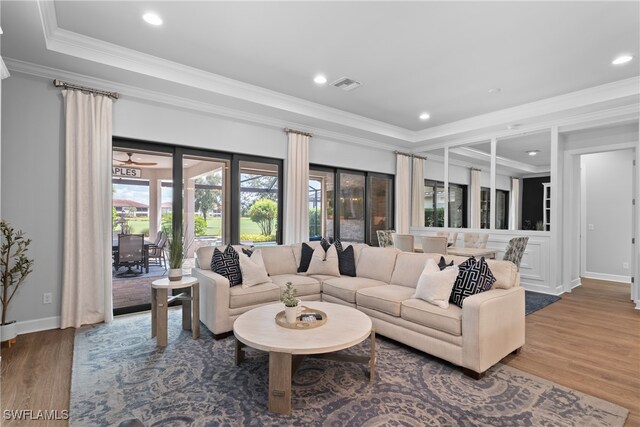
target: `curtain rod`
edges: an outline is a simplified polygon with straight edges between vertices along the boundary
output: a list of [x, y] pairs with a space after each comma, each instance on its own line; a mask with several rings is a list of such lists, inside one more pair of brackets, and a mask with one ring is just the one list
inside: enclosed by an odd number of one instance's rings
[[58, 79], [54, 79], [53, 83], [55, 87], [62, 87], [66, 89], [73, 89], [91, 93], [103, 95], [107, 96], [111, 98], [118, 99], [120, 95], [116, 92], [107, 91], [91, 88], [75, 84], [62, 81]]
[[414, 154], [406, 153], [398, 151], [394, 151], [395, 154], [398, 155], [402, 155], [410, 157], [413, 157], [425, 160], [427, 160], [427, 157], [419, 156]]
[[312, 137], [314, 136], [310, 133], [293, 129], [288, 128], [284, 128], [284, 131], [287, 133], [292, 133], [299, 134], [305, 136]]

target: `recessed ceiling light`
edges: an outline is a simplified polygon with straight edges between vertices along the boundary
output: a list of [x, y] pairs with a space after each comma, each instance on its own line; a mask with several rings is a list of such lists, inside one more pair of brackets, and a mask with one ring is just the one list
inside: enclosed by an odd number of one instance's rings
[[496, 88], [492, 88], [488, 90], [488, 93], [493, 94], [497, 94], [501, 92], [501, 88], [497, 87]]
[[150, 12], [143, 15], [143, 17], [144, 21], [152, 25], [157, 26], [162, 25], [163, 21], [157, 14]]
[[531, 150], [526, 152], [529, 156], [535, 156], [541, 151], [537, 150]]
[[430, 114], [425, 112], [419, 115], [419, 119], [424, 121], [429, 119], [430, 118]]
[[621, 65], [627, 63], [633, 59], [633, 57], [634, 56], [625, 54], [617, 57], [612, 61], [612, 65]]
[[327, 78], [323, 75], [319, 74], [314, 77], [314, 82], [319, 85], [323, 85], [326, 84], [327, 80]]

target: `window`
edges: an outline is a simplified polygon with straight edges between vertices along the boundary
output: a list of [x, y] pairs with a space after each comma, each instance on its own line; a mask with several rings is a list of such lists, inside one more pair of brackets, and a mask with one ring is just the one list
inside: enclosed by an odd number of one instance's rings
[[279, 212], [279, 172], [280, 168], [278, 164], [255, 161], [240, 160], [239, 164], [240, 182], [240, 214], [239, 223], [240, 229], [239, 242], [247, 244], [275, 244], [279, 241], [277, 237]]
[[393, 176], [370, 172], [337, 169], [312, 165], [310, 169], [309, 190], [309, 240], [318, 240], [322, 237], [329, 238], [338, 238], [343, 241], [362, 242], [377, 246], [377, 239], [376, 230], [393, 228]]
[[480, 200], [481, 207], [480, 214], [480, 228], [485, 229], [490, 229], [490, 189], [486, 187], [481, 187]]
[[[424, 201], [425, 219], [425, 227], [444, 227], [444, 209], [446, 201], [444, 189], [444, 182], [425, 180], [425, 197]], [[449, 217], [448, 226], [456, 228], [466, 227], [467, 221], [466, 203], [467, 195], [467, 186], [449, 183]]]
[[[496, 189], [496, 218], [495, 229], [508, 229], [508, 210], [509, 192], [505, 190], [500, 190]], [[481, 228], [486, 229], [490, 228], [490, 210], [491, 206], [490, 199], [490, 189], [482, 186], [481, 191]]]

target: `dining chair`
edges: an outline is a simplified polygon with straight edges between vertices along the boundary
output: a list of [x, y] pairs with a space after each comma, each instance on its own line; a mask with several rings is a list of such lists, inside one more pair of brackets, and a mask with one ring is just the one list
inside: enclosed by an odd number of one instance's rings
[[436, 231], [436, 236], [443, 236], [447, 237], [448, 246], [455, 246], [457, 241], [458, 232], [450, 232], [438, 231], [437, 233]]
[[469, 248], [486, 248], [487, 242], [489, 237], [488, 233], [464, 233], [463, 236], [464, 247]]
[[509, 242], [506, 248], [505, 253], [503, 260], [512, 262], [516, 265], [518, 270], [519, 270], [520, 265], [529, 237], [513, 237]]
[[414, 252], [414, 235], [408, 235], [402, 234], [392, 233], [392, 241], [395, 248], [399, 249], [404, 252]]
[[423, 253], [431, 253], [446, 254], [447, 252], [448, 241], [447, 237], [443, 236], [423, 236], [421, 242]]
[[395, 230], [377, 230], [376, 232], [378, 240], [378, 246], [381, 247], [393, 247], [392, 233], [395, 233]]
[[[144, 252], [144, 235], [140, 234], [120, 234], [118, 237], [118, 252], [115, 258], [114, 265], [116, 272], [116, 276], [131, 276], [143, 274], [144, 262], [145, 255]], [[123, 266], [128, 267], [126, 271], [122, 273], [117, 273], [118, 269]], [[133, 271], [132, 267], [137, 267], [141, 268], [139, 272]]]

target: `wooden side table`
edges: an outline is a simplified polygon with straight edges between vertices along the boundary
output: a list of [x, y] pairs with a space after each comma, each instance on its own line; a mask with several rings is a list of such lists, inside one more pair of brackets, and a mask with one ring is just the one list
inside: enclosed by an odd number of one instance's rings
[[[157, 336], [157, 346], [163, 347], [167, 345], [168, 305], [173, 301], [178, 300], [182, 301], [182, 326], [183, 330], [191, 330], [193, 339], [197, 339], [200, 335], [199, 302], [199, 283], [196, 278], [189, 276], [183, 276], [180, 281], [171, 281], [167, 278], [160, 279], [152, 282], [152, 338]], [[181, 294], [169, 297], [168, 292], [169, 289], [180, 289], [187, 288]]]

